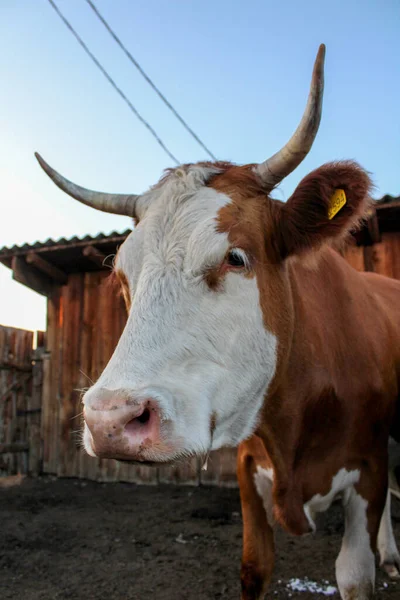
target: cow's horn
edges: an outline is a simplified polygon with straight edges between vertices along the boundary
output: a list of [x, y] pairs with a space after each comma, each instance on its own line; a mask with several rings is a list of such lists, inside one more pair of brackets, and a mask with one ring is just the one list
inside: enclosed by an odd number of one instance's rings
[[300, 123], [295, 132], [285, 146], [265, 162], [261, 163], [255, 167], [256, 171], [266, 185], [272, 188], [278, 184], [281, 180], [292, 172], [303, 160], [310, 150], [316, 136], [319, 126], [321, 117], [324, 85], [324, 71], [325, 45], [321, 44], [315, 61], [309, 95], [305, 111]]
[[36, 158], [43, 169], [46, 173], [60, 189], [79, 201], [86, 205], [105, 212], [135, 217], [135, 205], [138, 195], [126, 194], [115, 194], [99, 192], [90, 190], [77, 185], [65, 178], [47, 164], [39, 154], [35, 153]]

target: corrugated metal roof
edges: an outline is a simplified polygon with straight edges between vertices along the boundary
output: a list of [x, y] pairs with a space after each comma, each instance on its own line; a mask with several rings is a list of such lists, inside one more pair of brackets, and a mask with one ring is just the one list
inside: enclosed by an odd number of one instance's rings
[[130, 228], [122, 232], [114, 231], [108, 234], [100, 233], [96, 236], [87, 235], [81, 238], [74, 236], [71, 238], [67, 239], [63, 237], [56, 240], [49, 238], [45, 241], [42, 242], [38, 241], [31, 244], [26, 243], [20, 246], [16, 245], [9, 247], [5, 246], [0, 249], [0, 258], [2, 255], [19, 254], [31, 251], [40, 250], [46, 248], [54, 248], [58, 246], [72, 246], [88, 244], [95, 244], [99, 242], [103, 243], [116, 238], [126, 238], [131, 231]]
[[[74, 273], [83, 273], [103, 269], [112, 268], [114, 257], [119, 247], [132, 230], [128, 229], [122, 232], [114, 231], [108, 234], [101, 233], [95, 236], [88, 235], [81, 237], [75, 236], [69, 239], [63, 238], [55, 240], [50, 238], [43, 242], [36, 242], [32, 244], [15, 245], [11, 247], [4, 247], [0, 249], [0, 263], [13, 270], [15, 276], [15, 269], [29, 271], [36, 280], [40, 273], [40, 282], [39, 286], [33, 282], [17, 280], [37, 291], [46, 288], [46, 284], [54, 280], [54, 268], [58, 270], [59, 278]], [[93, 248], [92, 252], [87, 253], [87, 248]]]

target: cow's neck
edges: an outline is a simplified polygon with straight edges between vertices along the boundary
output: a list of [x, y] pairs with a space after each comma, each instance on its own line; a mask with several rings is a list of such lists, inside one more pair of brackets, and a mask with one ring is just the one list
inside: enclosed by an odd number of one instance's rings
[[263, 439], [274, 468], [274, 495], [275, 517], [284, 528], [296, 535], [310, 532], [310, 524], [304, 512], [304, 484], [299, 463], [299, 448], [303, 442], [304, 428], [307, 404], [310, 394], [324, 394], [331, 384], [318, 374], [318, 370], [310, 368], [313, 362], [310, 350], [314, 343], [318, 344], [324, 336], [328, 324], [325, 319], [331, 319], [329, 312], [338, 309], [335, 304], [333, 284], [340, 286], [341, 266], [343, 259], [331, 250], [322, 251], [320, 260], [305, 267], [299, 262], [293, 262], [288, 269], [288, 290], [290, 297], [287, 309], [291, 314], [288, 320], [290, 327], [284, 330], [284, 341], [279, 337], [281, 347], [278, 351], [278, 363], [276, 375], [268, 391], [262, 412], [262, 418], [257, 434]]

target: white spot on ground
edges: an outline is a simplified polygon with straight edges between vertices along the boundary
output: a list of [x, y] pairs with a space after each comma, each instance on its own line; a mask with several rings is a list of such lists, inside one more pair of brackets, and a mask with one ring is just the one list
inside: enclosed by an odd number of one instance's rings
[[293, 591], [300, 592], [309, 592], [317, 594], [321, 594], [325, 596], [335, 595], [339, 590], [334, 586], [330, 585], [326, 580], [323, 584], [308, 580], [307, 578], [303, 579], [297, 578], [292, 578], [286, 585], [287, 588]]

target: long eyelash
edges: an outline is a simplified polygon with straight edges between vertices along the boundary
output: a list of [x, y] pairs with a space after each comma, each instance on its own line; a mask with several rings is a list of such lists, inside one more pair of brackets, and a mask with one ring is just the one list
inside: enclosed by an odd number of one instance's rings
[[251, 266], [250, 260], [245, 252], [239, 248], [231, 248], [230, 252], [237, 255], [243, 261], [245, 269], [250, 270]]

